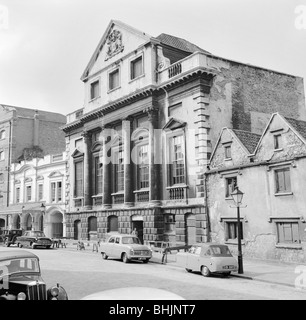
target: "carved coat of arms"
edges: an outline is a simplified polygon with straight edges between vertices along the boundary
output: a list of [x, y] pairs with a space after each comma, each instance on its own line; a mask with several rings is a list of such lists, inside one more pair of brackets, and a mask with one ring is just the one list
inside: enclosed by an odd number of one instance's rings
[[122, 36], [121, 32], [117, 30], [113, 30], [108, 37], [106, 43], [108, 46], [106, 54], [105, 61], [106, 61], [115, 55], [124, 50], [124, 46], [122, 44]]

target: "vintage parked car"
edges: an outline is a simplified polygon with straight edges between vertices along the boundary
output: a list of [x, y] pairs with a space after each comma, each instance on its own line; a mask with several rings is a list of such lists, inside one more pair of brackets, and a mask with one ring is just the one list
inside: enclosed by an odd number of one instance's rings
[[229, 275], [233, 271], [238, 271], [238, 265], [237, 261], [233, 256], [230, 251], [227, 245], [215, 243], [197, 243], [199, 244], [192, 245], [188, 252], [180, 252], [176, 254], [177, 259], [177, 263], [183, 267], [189, 272], [194, 271], [199, 271], [203, 276], [207, 277], [211, 275], [211, 273], [221, 273], [225, 275]]
[[24, 246], [26, 247], [30, 247], [34, 249], [38, 247], [44, 247], [49, 249], [52, 245], [53, 243], [51, 239], [45, 236], [45, 234], [41, 231], [25, 231], [23, 235], [18, 237], [17, 236], [16, 242], [18, 246], [20, 248]]
[[151, 259], [152, 255], [152, 251], [147, 245], [142, 245], [139, 239], [136, 235], [128, 234], [117, 234], [112, 236], [104, 243], [100, 243], [100, 248], [103, 260], [109, 257], [120, 259], [124, 262], [127, 263], [132, 260], [138, 260], [142, 261], [146, 263]]
[[4, 229], [2, 234], [1, 236], [4, 244], [8, 247], [16, 243], [16, 239], [17, 237], [22, 235], [22, 230], [20, 229]]
[[28, 251], [15, 249], [16, 250], [9, 250], [0, 251], [0, 300], [68, 300], [68, 295], [64, 288], [58, 284], [47, 289], [46, 284], [41, 276], [41, 272], [40, 268], [39, 259], [36, 255]]

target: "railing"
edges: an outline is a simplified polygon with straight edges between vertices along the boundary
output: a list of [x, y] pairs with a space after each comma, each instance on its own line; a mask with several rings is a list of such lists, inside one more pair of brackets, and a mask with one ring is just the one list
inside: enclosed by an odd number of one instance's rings
[[181, 73], [182, 73], [182, 64], [180, 63], [178, 63], [174, 65], [169, 67], [168, 72], [168, 77], [171, 78]]
[[171, 78], [176, 76], [180, 74], [185, 74], [192, 70], [194, 71], [200, 68], [202, 69], [206, 69], [209, 71], [213, 71], [211, 67], [208, 65], [207, 61], [207, 57], [204, 53], [200, 52], [196, 52], [191, 55], [170, 66], [159, 72], [159, 84], [161, 84], [165, 82], [168, 82]]
[[135, 195], [135, 202], [148, 202], [149, 200], [149, 190], [144, 190], [142, 191], [134, 191]]
[[168, 199], [171, 200], [175, 200], [186, 199], [187, 197], [187, 186], [179, 186], [175, 187], [168, 187]]
[[83, 205], [83, 198], [76, 198], [78, 199], [74, 199], [74, 206], [77, 207], [82, 207]]
[[122, 193], [123, 194], [119, 193], [121, 194], [112, 194], [113, 202], [115, 204], [120, 204], [124, 203], [124, 194]]
[[102, 199], [103, 201], [103, 197], [101, 196], [95, 196], [91, 197], [93, 198], [93, 205], [96, 206], [101, 206], [103, 204]]

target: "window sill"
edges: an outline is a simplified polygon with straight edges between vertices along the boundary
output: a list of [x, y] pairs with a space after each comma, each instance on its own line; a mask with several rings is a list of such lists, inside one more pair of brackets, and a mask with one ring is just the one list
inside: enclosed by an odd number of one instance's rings
[[98, 99], [102, 97], [100, 96], [94, 98], [89, 100], [89, 103], [93, 102]]
[[167, 190], [171, 189], [182, 188], [188, 188], [188, 185], [184, 184], [177, 184], [175, 185], [174, 185], [166, 187]]
[[145, 192], [149, 192], [150, 189], [148, 188], [142, 188], [144, 189], [139, 189], [132, 192], [135, 193], [140, 193]]
[[111, 89], [110, 88], [107, 92], [108, 94], [113, 92], [121, 88], [121, 86]]
[[277, 148], [279, 149], [274, 149], [274, 153], [275, 152], [283, 151], [283, 148]]
[[223, 160], [227, 161], [231, 161], [233, 159], [231, 158], [226, 158]]
[[293, 195], [293, 192], [285, 192], [283, 193], [276, 193], [273, 195], [278, 196], [286, 196]]
[[141, 75], [136, 77], [132, 79], [130, 79], [129, 83], [131, 83], [145, 76], [145, 74], [143, 74]]
[[118, 191], [120, 192], [112, 193], [111, 192], [111, 196], [122, 195], [124, 195], [124, 191]]
[[303, 248], [301, 244], [283, 244], [279, 243], [274, 246], [277, 248], [293, 249], [301, 250]]

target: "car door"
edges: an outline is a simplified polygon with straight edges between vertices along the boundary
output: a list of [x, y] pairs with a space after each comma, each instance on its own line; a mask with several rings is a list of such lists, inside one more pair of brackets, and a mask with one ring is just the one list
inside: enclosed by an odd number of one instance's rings
[[113, 249], [112, 256], [115, 258], [121, 258], [121, 250], [120, 237], [115, 237], [115, 241], [113, 245]]
[[199, 263], [200, 259], [201, 247], [199, 246], [195, 246], [194, 249], [190, 255], [188, 261], [189, 259], [189, 266], [188, 268], [192, 270], [199, 270]]
[[27, 241], [29, 233], [30, 232], [26, 231], [23, 236], [20, 237], [20, 241], [19, 241], [22, 246], [27, 246]]
[[106, 245], [105, 246], [105, 254], [108, 256], [112, 257], [113, 255], [113, 248], [115, 240], [115, 237], [110, 237]]
[[196, 248], [196, 246], [192, 246], [188, 251], [188, 253], [186, 255], [186, 268], [189, 269], [193, 270], [194, 261], [195, 257], [194, 255]]

